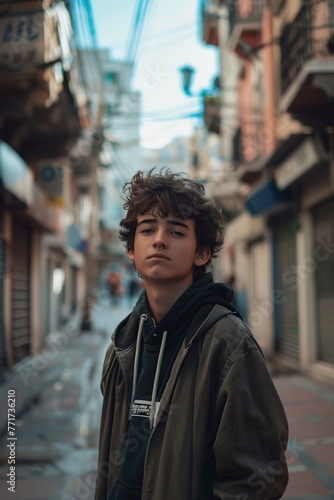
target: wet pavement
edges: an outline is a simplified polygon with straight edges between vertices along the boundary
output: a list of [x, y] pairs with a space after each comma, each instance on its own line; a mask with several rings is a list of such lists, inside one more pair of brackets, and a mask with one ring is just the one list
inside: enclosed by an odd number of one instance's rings
[[[93, 307], [93, 331], [79, 334], [74, 325], [65, 331], [53, 335], [53, 340], [41, 354], [20, 365], [0, 387], [1, 418], [0, 423], [1, 440], [0, 449], [0, 498], [22, 500], [92, 500], [94, 490], [101, 402], [102, 398], [99, 386], [103, 359], [113, 328], [129, 311], [129, 305], [108, 306], [102, 303]], [[290, 481], [283, 500], [321, 500], [334, 499], [334, 384], [316, 381], [301, 374], [273, 374], [274, 381], [282, 399], [289, 420], [290, 438], [287, 456], [290, 474]], [[8, 436], [6, 412], [7, 390], [16, 390], [16, 409], [15, 436]], [[15, 454], [15, 493], [8, 491], [10, 466], [7, 459]]]
[[[55, 333], [52, 340], [41, 354], [20, 365], [0, 387], [1, 418], [0, 423], [1, 434], [0, 455], [0, 500], [14, 499], [19, 500], [90, 500], [93, 496], [97, 458], [98, 436], [102, 398], [99, 386], [103, 360], [113, 329], [129, 311], [129, 307], [124, 304], [113, 307], [104, 305], [96, 305], [92, 311], [93, 331], [78, 333], [76, 322], [64, 331]], [[9, 436], [6, 417], [7, 395], [8, 390], [15, 390], [16, 415], [15, 426], [15, 436]], [[9, 491], [10, 469], [8, 462], [15, 455], [15, 492]]]
[[334, 384], [316, 380], [296, 374], [274, 375], [274, 381], [285, 408], [289, 424], [289, 446], [286, 454], [289, 468], [289, 483], [283, 499], [288, 500], [325, 500], [334, 499]]

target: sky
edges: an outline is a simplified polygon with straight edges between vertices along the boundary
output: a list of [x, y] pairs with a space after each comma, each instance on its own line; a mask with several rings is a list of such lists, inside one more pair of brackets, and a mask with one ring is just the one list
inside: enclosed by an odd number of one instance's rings
[[[200, 94], [203, 90], [212, 88], [214, 78], [219, 72], [219, 56], [217, 47], [208, 46], [201, 41], [201, 29], [200, 0], [150, 0], [146, 14], [141, 37], [138, 44], [134, 44], [137, 49], [132, 84], [132, 88], [142, 93], [142, 115], [140, 133], [142, 147], [157, 149], [172, 141], [174, 137], [190, 136], [196, 125], [202, 122], [200, 118], [183, 118], [187, 115], [201, 112], [202, 108]], [[126, 48], [137, 6], [140, 0], [91, 0], [98, 44], [100, 48], [110, 48], [112, 58], [124, 61], [127, 53]], [[190, 66], [195, 70], [193, 74], [192, 95], [188, 97], [183, 90], [180, 69], [185, 66]]]

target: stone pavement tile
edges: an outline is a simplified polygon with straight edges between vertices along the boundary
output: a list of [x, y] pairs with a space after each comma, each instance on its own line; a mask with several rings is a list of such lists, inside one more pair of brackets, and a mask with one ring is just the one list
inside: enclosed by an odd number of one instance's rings
[[[0, 464], [0, 496], [1, 500], [7, 500], [11, 499], [20, 500], [58, 500], [57, 493], [62, 483], [62, 477], [57, 467], [49, 462], [31, 463], [23, 463], [16, 461], [15, 467], [15, 480], [16, 484], [15, 493], [8, 491], [7, 476], [9, 469], [8, 463]], [[48, 459], [45, 455], [44, 460]]]
[[291, 467], [289, 470], [289, 482], [286, 490], [282, 498], [283, 500], [298, 499], [304, 500], [307, 498], [316, 495], [326, 495], [327, 491], [317, 480], [313, 478], [309, 472], [305, 469], [303, 465], [298, 467]]
[[295, 421], [294, 420], [308, 417], [314, 419], [314, 421], [328, 417], [329, 418], [333, 418], [333, 404], [322, 400], [318, 401], [313, 398], [308, 402], [289, 404], [285, 401], [287, 408], [287, 413], [291, 422]]
[[333, 436], [334, 432], [333, 426], [333, 422], [329, 421], [325, 421], [320, 425], [315, 425], [311, 422], [300, 422], [295, 425], [291, 425], [291, 423], [289, 427], [290, 431], [290, 436], [292, 436], [299, 441], [305, 438], [309, 439], [312, 438], [326, 438], [330, 436]]
[[[93, 500], [94, 496], [96, 477], [96, 473], [90, 472], [77, 476], [69, 476], [65, 478], [62, 484], [57, 493], [55, 500]], [[45, 500], [50, 500], [46, 498]]]
[[74, 450], [56, 464], [61, 472], [62, 470], [63, 478], [62, 484], [57, 493], [57, 500], [92, 500], [94, 496], [96, 477], [98, 454], [97, 448], [94, 449]]
[[[38, 401], [42, 393], [47, 397], [47, 392], [66, 384], [70, 392], [64, 397], [61, 393], [57, 399], [54, 395], [50, 395], [50, 405], [55, 404], [60, 400], [64, 400], [64, 407], [70, 407], [76, 400], [82, 385], [81, 381], [84, 373], [92, 369], [95, 361], [99, 362], [102, 355], [101, 348], [108, 340], [106, 334], [102, 331], [95, 331], [88, 335], [68, 335], [64, 332], [53, 334], [45, 348], [38, 354], [27, 358], [10, 372], [4, 382], [0, 384], [0, 407], [7, 407], [8, 389], [14, 389], [16, 393], [16, 417], [18, 418], [28, 409], [32, 401]], [[0, 412], [0, 432], [4, 432], [7, 427], [7, 419], [6, 412]], [[63, 380], [67, 373], [72, 373], [76, 375], [72, 382], [70, 378]]]
[[287, 404], [292, 407], [305, 404], [305, 405], [315, 402], [319, 403], [324, 402], [320, 395], [316, 395], [297, 386], [293, 386], [293, 378], [291, 378], [291, 381], [283, 380], [279, 383], [275, 379], [275, 385]]
[[59, 489], [61, 486], [62, 481], [60, 477], [51, 477], [46, 478], [17, 478], [15, 493], [10, 492], [7, 488], [5, 490], [1, 483], [1, 500], [22, 500], [59, 500], [57, 496]]
[[332, 466], [334, 469], [334, 451], [333, 442], [326, 442], [328, 443], [309, 445], [305, 447], [306, 452], [314, 458], [319, 464], [327, 466]]
[[[105, 335], [90, 335], [76, 337], [68, 343], [64, 352], [59, 352], [58, 359], [54, 358], [52, 368], [54, 376], [45, 383], [39, 383], [39, 378], [45, 375], [41, 372], [34, 372], [30, 382], [39, 384], [38, 395], [26, 405], [26, 409], [19, 414], [16, 420], [17, 438], [16, 457], [17, 461], [16, 468], [17, 486], [15, 495], [7, 491], [6, 482], [8, 452], [2, 439], [0, 445], [0, 499], [31, 500], [65, 500], [68, 491], [76, 494], [71, 496], [76, 500], [83, 498], [84, 484], [89, 482], [88, 487], [92, 490], [92, 482], [88, 475], [96, 474], [98, 433], [102, 398], [99, 387], [103, 359], [109, 340]], [[46, 475], [46, 468], [50, 469]], [[92, 498], [86, 496], [85, 500]], [[1, 495], [4, 490], [5, 496]]]
[[305, 467], [302, 461], [297, 457], [291, 454], [288, 449], [288, 451], [286, 453], [286, 458], [289, 470], [300, 470], [301, 468], [305, 468]]
[[283, 498], [285, 500], [325, 500], [334, 499], [334, 454], [333, 450], [334, 438], [334, 389], [329, 385], [299, 374], [281, 375], [274, 377], [274, 382], [282, 400], [287, 416], [289, 424], [289, 447], [287, 453], [287, 459], [290, 476], [289, 484]]

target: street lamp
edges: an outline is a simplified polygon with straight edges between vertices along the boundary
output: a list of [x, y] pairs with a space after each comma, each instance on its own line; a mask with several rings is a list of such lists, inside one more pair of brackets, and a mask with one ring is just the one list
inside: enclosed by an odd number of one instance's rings
[[[193, 75], [196, 70], [189, 66], [185, 66], [180, 69], [182, 76], [182, 87], [186, 95], [193, 96], [191, 89]], [[213, 88], [209, 93], [215, 93], [218, 91], [224, 92], [227, 91], [236, 91], [239, 89], [236, 87], [221, 87], [221, 80], [219, 74], [214, 80]], [[203, 90], [198, 96], [203, 97], [209, 91]]]
[[192, 67], [188, 66], [185, 66], [180, 69], [180, 71], [182, 75], [182, 86], [185, 93], [190, 96], [191, 92], [190, 88], [192, 83], [192, 78], [193, 74], [195, 71]]

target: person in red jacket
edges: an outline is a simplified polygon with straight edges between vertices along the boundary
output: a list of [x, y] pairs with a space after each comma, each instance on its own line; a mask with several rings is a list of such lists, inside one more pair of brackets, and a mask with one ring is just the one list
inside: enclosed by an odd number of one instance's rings
[[285, 453], [288, 437], [288, 426], [283, 407], [268, 371], [262, 351], [233, 304], [233, 288], [227, 284], [214, 282], [207, 268], [222, 247], [224, 226], [221, 212], [212, 200], [207, 197], [201, 184], [169, 170], [157, 171], [153, 169], [147, 173], [139, 172], [124, 186], [126, 216], [120, 223], [119, 236], [126, 246], [126, 250], [145, 286], [132, 312], [116, 328], [104, 362], [101, 386], [104, 397], [102, 412], [95, 500], [195, 500], [218, 499], [230, 500], [277, 499], [282, 496], [288, 481], [288, 474]]

